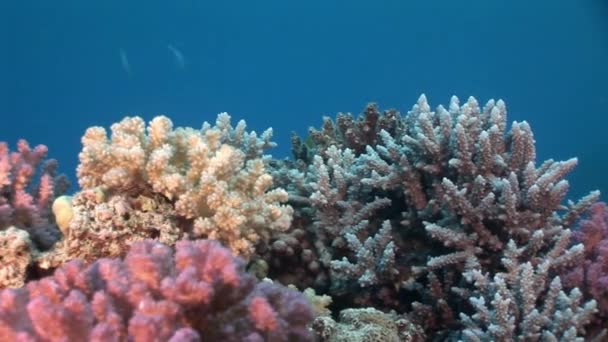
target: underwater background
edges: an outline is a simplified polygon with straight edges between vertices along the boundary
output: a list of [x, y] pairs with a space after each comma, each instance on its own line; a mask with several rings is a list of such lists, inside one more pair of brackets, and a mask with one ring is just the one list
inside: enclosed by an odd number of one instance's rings
[[138, 115], [147, 120], [160, 113], [171, 117], [176, 126], [199, 127], [203, 121], [213, 122], [218, 112], [228, 111], [235, 120], [245, 119], [250, 128], [259, 131], [271, 126], [279, 146], [270, 152], [276, 157], [290, 156], [290, 132], [304, 134], [309, 126], [320, 126], [322, 115], [335, 116], [338, 111], [360, 113], [368, 102], [376, 102], [383, 108], [396, 108], [406, 114], [421, 93], [426, 94], [432, 107], [448, 103], [452, 94], [464, 100], [472, 94], [482, 103], [493, 97], [506, 100], [510, 121], [529, 121], [537, 140], [538, 160], [579, 158], [579, 165], [569, 177], [571, 188], [568, 198], [577, 199], [593, 189], [608, 190], [608, 161], [606, 133], [608, 122], [608, 3], [597, 0], [521, 1], [395, 1], [318, 1], [112, 1], [94, 2], [72, 1], [12, 1], [3, 3], [3, 32], [0, 59], [0, 86], [1, 140], [13, 145], [19, 138], [49, 146], [49, 157], [59, 159], [60, 169], [73, 179], [82, 135], [89, 125], [108, 126], [126, 115]]
[[273, 342], [572, 341], [606, 341], [608, 337], [608, 158], [605, 152], [608, 97], [608, 3], [594, 0], [532, 1], [217, 1], [41, 2], [1, 2], [0, 76], [0, 341], [171, 341]]

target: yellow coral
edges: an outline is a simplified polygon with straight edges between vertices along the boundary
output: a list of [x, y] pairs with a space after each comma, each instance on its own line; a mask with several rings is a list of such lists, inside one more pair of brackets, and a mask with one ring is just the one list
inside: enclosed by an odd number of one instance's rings
[[54, 215], [56, 224], [59, 228], [65, 237], [68, 233], [69, 224], [74, 214], [72, 205], [71, 201], [72, 197], [65, 195], [56, 198], [53, 203], [52, 207], [52, 211]]

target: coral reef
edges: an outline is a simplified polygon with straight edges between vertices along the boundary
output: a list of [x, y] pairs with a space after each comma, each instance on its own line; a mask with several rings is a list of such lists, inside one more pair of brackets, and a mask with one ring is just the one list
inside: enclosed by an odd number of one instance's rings
[[243, 272], [243, 263], [214, 241], [182, 241], [177, 243], [174, 253], [170, 247], [150, 240], [134, 243], [123, 261], [115, 259], [101, 259], [87, 266], [81, 261], [71, 261], [56, 270], [53, 276], [29, 283], [21, 289], [5, 289], [0, 292], [0, 334], [4, 339], [14, 341], [56, 341], [60, 340], [75, 341], [84, 339], [92, 341], [122, 340], [143, 341], [311, 341], [311, 335], [306, 326], [312, 319], [312, 310], [303, 295], [278, 285], [265, 282], [256, 283], [253, 277]]
[[[175, 127], [167, 117], [158, 116], [147, 124], [140, 117], [128, 117], [113, 125], [109, 136], [103, 127], [90, 127], [85, 134], [77, 173], [81, 190], [66, 197], [46, 185], [55, 172], [42, 167], [41, 186], [31, 185], [31, 177], [46, 152], [21, 144], [15, 158], [0, 144], [0, 222], [0, 287], [16, 287], [0, 291], [0, 334], [19, 340], [76, 340], [75, 333], [93, 340], [282, 341], [290, 340], [353, 341], [579, 341], [606, 338], [607, 315], [608, 206], [598, 202], [599, 190], [575, 202], [567, 200], [568, 174], [576, 167], [577, 159], [537, 162], [533, 131], [526, 121], [508, 124], [505, 102], [490, 100], [482, 107], [473, 96], [462, 102], [453, 96], [448, 106], [432, 109], [424, 94], [406, 115], [369, 104], [360, 117], [340, 112], [335, 121], [325, 116], [321, 129], [310, 128], [307, 138], [292, 137], [293, 159], [278, 160], [262, 153], [273, 145], [270, 129], [261, 135], [246, 131], [244, 120], [232, 128], [228, 114], [220, 113], [214, 125], [205, 122], [201, 129]], [[44, 226], [51, 227], [56, 237], [43, 246]]]

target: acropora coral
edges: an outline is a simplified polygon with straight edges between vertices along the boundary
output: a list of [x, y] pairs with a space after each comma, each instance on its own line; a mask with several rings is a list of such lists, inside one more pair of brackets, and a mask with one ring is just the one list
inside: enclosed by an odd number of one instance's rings
[[[570, 243], [575, 222], [599, 197], [599, 191], [592, 192], [577, 203], [563, 203], [569, 186], [564, 177], [576, 166], [576, 159], [559, 162], [548, 160], [537, 166], [533, 134], [527, 122], [513, 123], [508, 131], [505, 102], [491, 100], [483, 107], [472, 97], [462, 104], [454, 96], [447, 108], [440, 106], [432, 110], [424, 94], [404, 118], [396, 111], [379, 112], [375, 105], [369, 106], [358, 120], [347, 114], [340, 114], [336, 123], [326, 119], [321, 130], [311, 129], [305, 144], [294, 137], [294, 160], [274, 162], [274, 174], [278, 184], [290, 191], [290, 203], [295, 207], [294, 228], [306, 233], [277, 236], [271, 246], [307, 246], [295, 255], [286, 255], [281, 248], [273, 248], [267, 257], [271, 260], [269, 274], [278, 279], [298, 280], [321, 288], [344, 306], [374, 307], [409, 312], [414, 322], [423, 326], [431, 339], [462, 339], [467, 332], [460, 315], [475, 310], [470, 301], [476, 290], [470, 272], [478, 272], [493, 279], [505, 272], [516, 274], [519, 267], [542, 267], [543, 282], [535, 281], [538, 306], [555, 295], [550, 290], [551, 279], [583, 260], [583, 245]], [[516, 324], [500, 328], [524, 339], [529, 337], [517, 312], [505, 313], [510, 315], [502, 324]], [[585, 305], [581, 328], [595, 310], [595, 300], [587, 297], [588, 302], [573, 301], [572, 306]], [[317, 260], [320, 265], [310, 270], [310, 259]], [[548, 316], [552, 310], [538, 308]]]

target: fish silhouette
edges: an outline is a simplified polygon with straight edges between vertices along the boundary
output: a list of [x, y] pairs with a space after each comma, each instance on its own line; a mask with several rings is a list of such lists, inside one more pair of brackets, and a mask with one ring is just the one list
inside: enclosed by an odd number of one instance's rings
[[123, 69], [127, 74], [130, 78], [132, 76], [132, 72], [131, 67], [128, 60], [126, 52], [123, 48], [119, 48], [119, 53], [121, 65]]
[[174, 46], [172, 44], [168, 44], [167, 48], [173, 56], [176, 64], [178, 68], [183, 69], [185, 69], [186, 64], [185, 59], [183, 53]]

